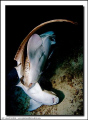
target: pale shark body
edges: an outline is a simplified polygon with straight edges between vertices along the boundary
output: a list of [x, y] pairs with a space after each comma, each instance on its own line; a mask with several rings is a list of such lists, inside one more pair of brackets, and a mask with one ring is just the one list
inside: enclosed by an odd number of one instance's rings
[[[33, 34], [29, 40], [27, 46], [27, 56], [25, 62], [25, 64], [23, 72], [23, 81], [24, 85], [28, 87], [29, 88], [33, 86], [39, 79], [40, 77], [45, 64], [48, 57], [51, 46], [52, 45], [56, 43], [54, 37], [54, 32], [52, 31], [48, 31], [50, 32], [47, 32], [39, 36], [38, 34]], [[15, 69], [17, 69], [19, 77], [20, 78], [22, 77], [21, 72], [21, 64]]]
[[17, 86], [21, 87], [27, 95], [31, 98], [30, 101], [30, 105], [28, 110], [31, 111], [35, 110], [36, 109], [42, 105], [54, 105], [58, 103], [59, 103], [59, 99], [55, 94], [55, 93], [51, 91], [49, 92], [45, 90], [46, 91], [43, 91], [38, 83], [37, 83], [30, 89], [29, 89], [20, 82], [19, 82]]
[[[38, 81], [40, 77], [45, 64], [48, 57], [51, 46], [51, 45], [56, 43], [55, 41], [51, 41], [50, 37], [54, 38], [53, 37], [53, 33], [54, 35], [53, 31], [52, 34], [50, 34], [51, 32], [51, 31], [44, 34], [41, 35], [41, 38], [40, 36], [36, 34], [32, 35], [32, 36], [29, 40], [28, 44], [27, 45], [27, 54], [28, 58], [25, 60], [27, 60], [25, 69], [24, 78], [24, 83], [27, 87], [28, 84], [28, 87], [31, 83], [32, 85], [34, 84]], [[44, 35], [46, 36], [43, 36]]]

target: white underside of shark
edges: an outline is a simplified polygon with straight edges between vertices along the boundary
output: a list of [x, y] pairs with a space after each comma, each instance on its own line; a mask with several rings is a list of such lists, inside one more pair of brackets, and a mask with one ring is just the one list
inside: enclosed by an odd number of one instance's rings
[[37, 83], [30, 89], [29, 89], [20, 82], [19, 82], [17, 86], [21, 87], [27, 95], [31, 98], [30, 101], [30, 105], [28, 111], [32, 111], [36, 109], [42, 105], [54, 105], [58, 103], [59, 103], [59, 99], [55, 94], [54, 92], [50, 91], [51, 92], [44, 90], [46, 91], [43, 91], [38, 83]]

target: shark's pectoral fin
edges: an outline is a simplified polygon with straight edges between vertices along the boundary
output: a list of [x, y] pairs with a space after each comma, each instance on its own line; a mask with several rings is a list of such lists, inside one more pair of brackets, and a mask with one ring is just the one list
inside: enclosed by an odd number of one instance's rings
[[36, 52], [38, 48], [42, 45], [42, 41], [39, 35], [35, 34], [33, 34], [29, 40], [27, 46], [27, 55], [29, 59], [30, 63], [32, 62], [36, 55]]
[[44, 104], [39, 102], [38, 102], [32, 99], [30, 99], [30, 105], [28, 111], [32, 111], [38, 108], [42, 105]]

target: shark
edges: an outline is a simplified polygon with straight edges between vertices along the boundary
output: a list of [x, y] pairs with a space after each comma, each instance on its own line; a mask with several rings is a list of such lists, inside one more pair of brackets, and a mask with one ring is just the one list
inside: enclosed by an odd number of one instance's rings
[[[30, 105], [28, 111], [32, 111], [36, 109], [42, 105], [53, 105], [59, 103], [59, 99], [54, 92], [45, 90], [42, 90], [42, 89], [37, 81], [38, 81], [40, 77], [45, 64], [47, 59], [48, 58], [51, 45], [57, 44], [56, 43], [54, 38], [55, 36], [53, 31], [49, 31], [45, 33], [44, 33], [39, 36], [38, 34], [33, 34], [29, 40], [27, 46], [27, 57], [25, 63], [24, 73], [23, 82], [20, 81], [16, 86], [21, 87], [27, 95], [31, 98], [30, 101]], [[20, 79], [21, 74], [20, 76], [20, 70], [19, 68], [18, 75]], [[30, 84], [33, 84], [30, 88], [29, 87]]]
[[[21, 87], [25, 92], [31, 99], [30, 100], [30, 105], [28, 110], [31, 111], [35, 110], [36, 109], [42, 105], [54, 105], [59, 103], [59, 99], [54, 92], [45, 90], [42, 90], [42, 89], [39, 84], [38, 81], [41, 75], [46, 62], [49, 57], [50, 59], [50, 57], [52, 53], [49, 55], [50, 49], [52, 45], [56, 44], [56, 42], [54, 38], [55, 36], [53, 31], [49, 31], [40, 35], [36, 34], [35, 32], [43, 26], [50, 23], [57, 22], [69, 22], [73, 24], [75, 24], [75, 22], [69, 20], [63, 19], [54, 19], [56, 20], [52, 20], [42, 23], [33, 29], [26, 37], [23, 41], [18, 49], [18, 50], [14, 58], [17, 62], [17, 66], [15, 68], [17, 71], [20, 81], [16, 86]], [[27, 43], [27, 54], [25, 62], [24, 60], [24, 51], [26, 43]]]
[[[51, 45], [50, 44], [53, 44], [55, 43], [54, 39], [53, 39], [52, 43], [50, 43], [50, 39], [49, 41], [50, 36], [54, 36], [53, 35], [53, 32], [50, 32], [50, 31], [40, 35], [39, 37], [36, 33], [35, 35], [35, 33], [37, 30], [46, 25], [51, 23], [58, 22], [68, 22], [73, 24], [77, 24], [77, 22], [74, 22], [70, 20], [64, 19], [53, 19], [55, 20], [50, 20], [40, 24], [33, 29], [25, 38], [20, 45], [14, 58], [14, 60], [18, 61], [17, 62], [17, 66], [15, 68], [17, 72], [19, 75], [20, 80], [23, 80], [23, 77], [24, 79], [27, 78], [23, 76], [27, 76], [24, 74], [26, 73], [25, 70], [26, 70], [25, 67], [27, 62], [28, 62], [30, 67], [29, 67], [30, 69], [33, 63], [32, 61], [33, 61], [37, 58], [38, 60], [37, 54], [35, 59], [33, 58], [34, 56], [33, 54], [37, 53], [38, 55], [41, 54], [40, 56], [41, 56], [40, 58], [41, 62], [39, 64], [42, 64], [42, 68], [40, 69], [42, 69], [45, 63], [46, 59], [49, 52], [50, 48]], [[27, 87], [31, 88], [38, 80], [38, 79], [28, 82], [30, 81], [26, 79], [25, 84]], [[27, 57], [25, 61], [24, 60], [24, 50], [27, 42], [28, 42], [27, 51]], [[44, 42], [44, 46], [45, 48], [43, 49], [42, 48], [43, 44]], [[39, 45], [41, 47], [38, 49]], [[40, 50], [40, 54], [39, 52], [39, 49], [42, 49]], [[45, 51], [41, 51], [42, 50], [43, 50], [45, 49]], [[42, 62], [42, 60], [45, 60], [45, 61]], [[46, 57], [45, 59], [42, 58]], [[38, 39], [34, 40], [36, 38]], [[37, 63], [35, 63], [36, 64], [37, 66]], [[54, 37], [51, 37], [53, 38], [54, 38]], [[41, 40], [42, 38], [42, 42]], [[32, 69], [31, 71], [33, 71]], [[33, 41], [32, 40], [33, 38]], [[48, 40], [45, 40], [46, 39]], [[30, 44], [31, 43], [33, 44]], [[29, 46], [31, 47], [28, 47]]]
[[27, 89], [26, 85], [25, 87], [20, 81], [16, 86], [23, 88], [21, 89], [25, 91], [24, 92], [30, 97], [30, 104], [28, 110], [28, 111], [32, 111], [35, 110], [42, 105], [54, 105], [59, 103], [59, 99], [54, 92], [45, 90], [42, 90], [38, 82], [30, 89]]

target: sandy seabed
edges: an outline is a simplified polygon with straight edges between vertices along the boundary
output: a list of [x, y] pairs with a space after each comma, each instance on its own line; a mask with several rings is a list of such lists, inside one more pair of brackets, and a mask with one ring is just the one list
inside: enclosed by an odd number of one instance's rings
[[[78, 56], [77, 60], [75, 62], [75, 59], [69, 60], [69, 59], [64, 62], [60, 67], [56, 69], [55, 73], [51, 79], [50, 80], [52, 84], [52, 87], [57, 90], [59, 90], [63, 92], [65, 97], [64, 98], [59, 104], [50, 106], [44, 105], [43, 105], [39, 108], [31, 112], [30, 113], [30, 115], [81, 115], [85, 114], [83, 112], [83, 74], [82, 70], [83, 64], [83, 56], [81, 55], [82, 56]], [[24, 113], [28, 116], [29, 112]]]
[[[59, 116], [60, 115], [64, 116], [65, 115], [79, 115], [77, 116], [82, 115], [80, 116], [84, 115], [84, 106], [83, 97], [84, 99], [83, 90], [84, 85], [83, 72], [83, 54], [80, 52], [79, 52], [76, 57], [67, 57], [62, 63], [58, 64], [57, 58], [56, 61], [53, 63], [57, 63], [51, 66], [53, 67], [49, 69], [54, 70], [52, 76], [51, 75], [52, 71], [50, 74], [50, 79], [49, 79], [52, 84], [53, 92], [55, 92], [55, 90], [58, 94], [60, 102], [58, 104], [50, 106], [46, 105], [43, 105], [37, 109], [33, 111], [32, 112], [28, 111], [28, 109], [30, 105], [30, 99], [21, 88], [15, 86], [9, 89], [8, 91], [9, 91], [7, 100], [7, 115], [25, 115], [29, 116], [31, 115], [35, 116], [39, 115], [42, 116], [55, 115]], [[54, 68], [55, 65], [56, 69], [55, 67], [55, 71]], [[49, 75], [48, 73], [47, 75]]]

